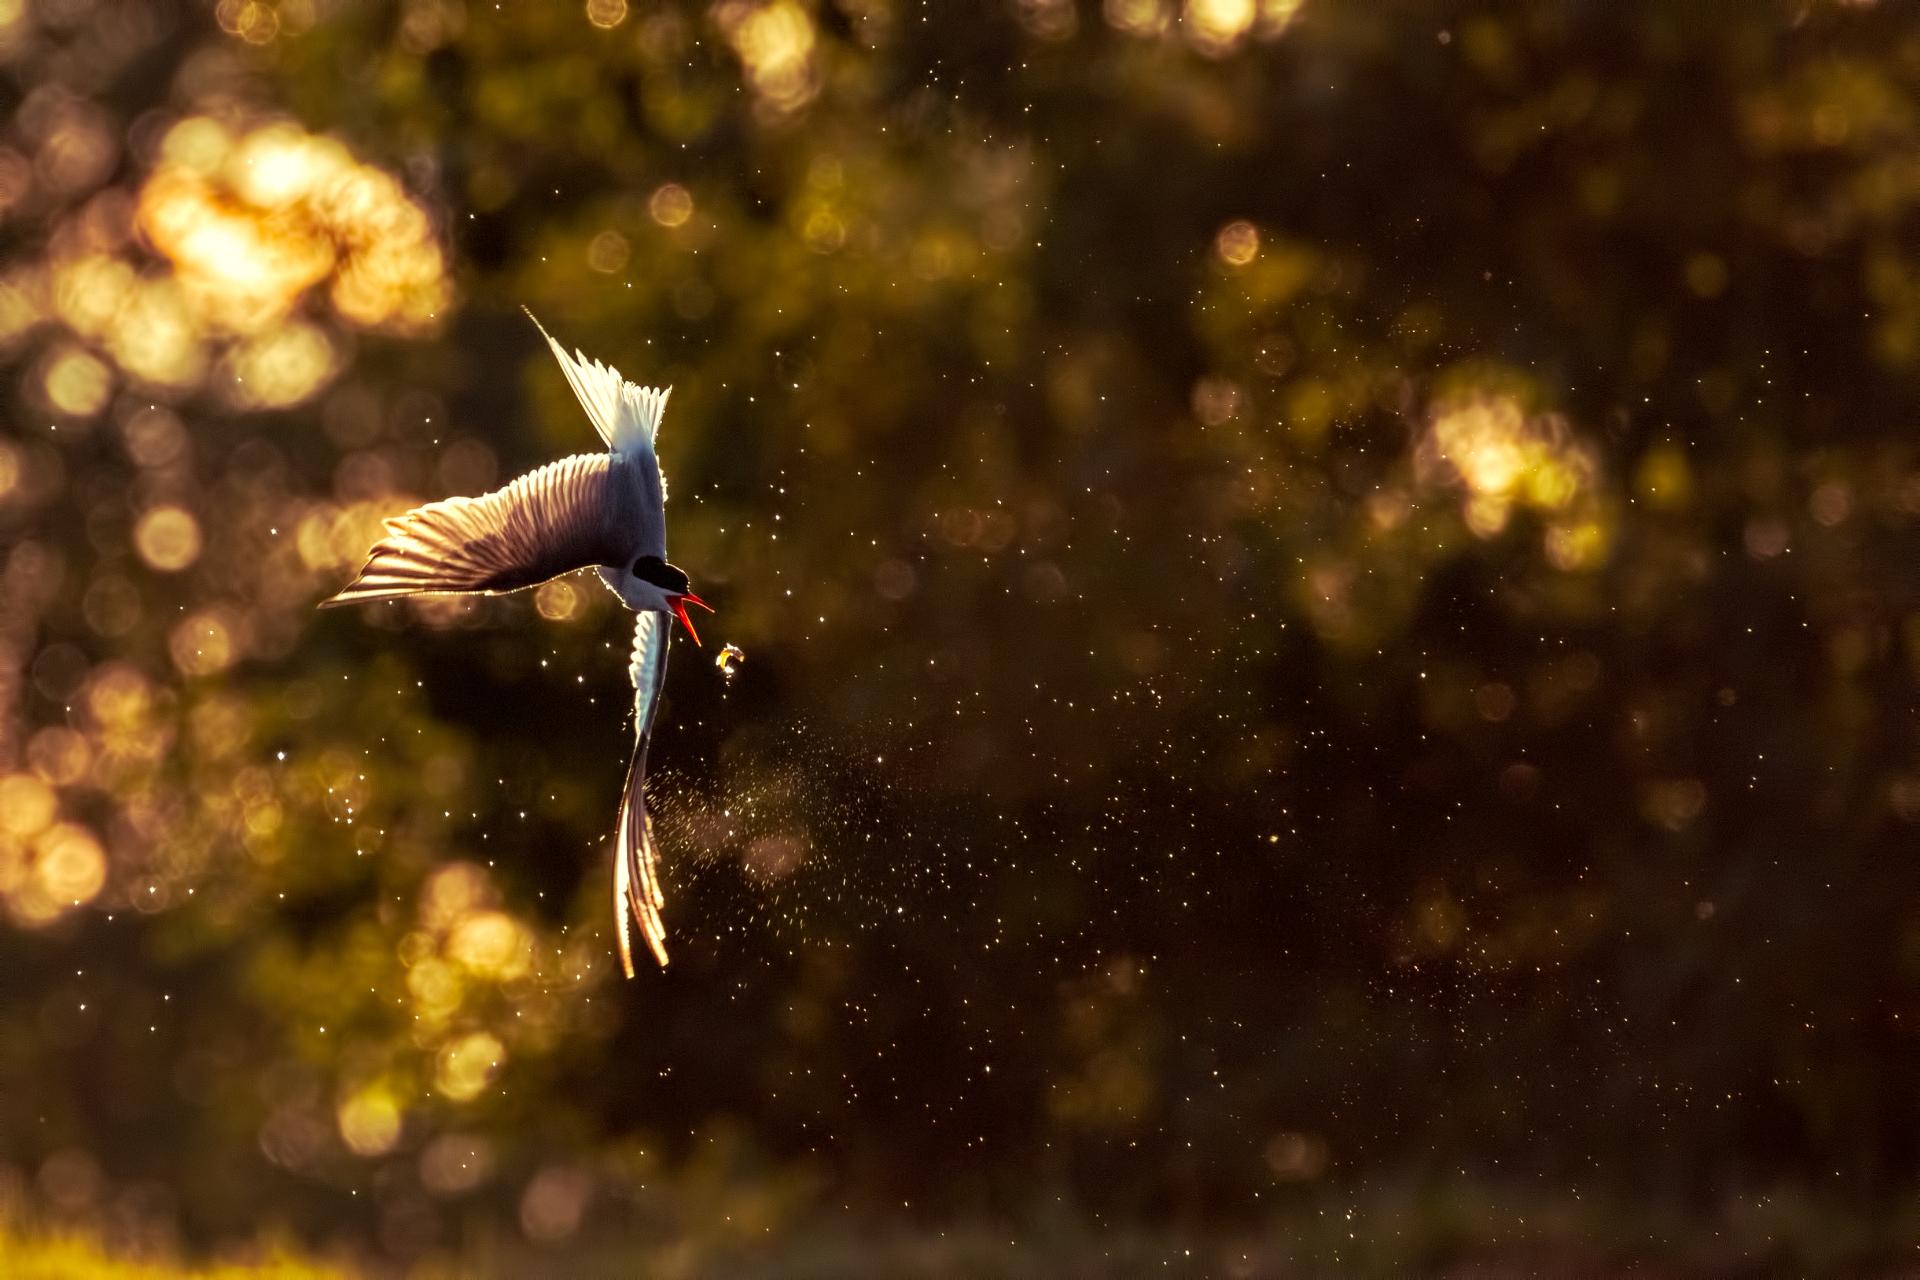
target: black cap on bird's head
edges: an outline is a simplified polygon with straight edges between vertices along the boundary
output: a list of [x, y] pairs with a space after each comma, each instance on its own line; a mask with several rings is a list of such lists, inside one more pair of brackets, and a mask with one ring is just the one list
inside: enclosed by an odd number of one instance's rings
[[701, 642], [684, 606], [689, 602], [712, 613], [712, 607], [690, 590], [690, 580], [684, 571], [656, 556], [643, 556], [636, 559], [631, 568], [634, 576], [660, 589], [666, 596], [670, 607], [697, 646]]

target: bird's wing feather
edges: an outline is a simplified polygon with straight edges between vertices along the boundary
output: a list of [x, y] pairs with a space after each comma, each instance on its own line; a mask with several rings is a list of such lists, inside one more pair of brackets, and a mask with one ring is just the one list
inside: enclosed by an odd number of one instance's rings
[[657, 433], [671, 389], [645, 387], [626, 381], [616, 368], [589, 358], [577, 350], [571, 356], [541, 325], [529, 310], [527, 313], [549, 345], [598, 434], [611, 450], [624, 454], [653, 453]]
[[589, 564], [625, 564], [632, 556], [644, 553], [642, 523], [636, 518], [641, 494], [628, 467], [612, 455], [572, 456], [532, 471], [498, 490], [477, 498], [457, 497], [417, 508], [386, 522], [386, 532], [353, 582], [323, 604], [328, 606], [443, 592], [505, 592], [527, 587]]
[[637, 517], [641, 532], [641, 553], [665, 557], [665, 519], [666, 483], [658, 461], [655, 442], [670, 390], [645, 387], [626, 381], [618, 370], [576, 352], [571, 357], [528, 310], [527, 314], [548, 344], [595, 429], [610, 450], [633, 465], [642, 485], [643, 499]]
[[630, 672], [635, 691], [635, 743], [620, 807], [614, 864], [615, 905], [619, 951], [625, 976], [634, 977], [629, 918], [638, 922], [650, 950], [660, 965], [667, 965], [664, 924], [660, 915], [664, 900], [657, 873], [657, 855], [645, 800], [645, 778], [647, 751], [665, 674], [669, 632], [667, 615], [652, 610], [638, 613]]

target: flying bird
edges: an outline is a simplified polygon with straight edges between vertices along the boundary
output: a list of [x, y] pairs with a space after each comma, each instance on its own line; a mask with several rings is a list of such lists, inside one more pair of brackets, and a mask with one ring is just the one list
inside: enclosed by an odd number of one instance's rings
[[666, 561], [665, 486], [655, 451], [655, 439], [671, 388], [655, 389], [628, 383], [617, 370], [577, 352], [570, 357], [529, 312], [608, 451], [571, 456], [529, 472], [492, 493], [431, 503], [385, 521], [385, 532], [356, 578], [322, 607], [437, 593], [499, 594], [525, 589], [579, 568], [594, 566], [605, 583], [637, 616], [629, 673], [635, 690], [635, 741], [620, 806], [614, 864], [615, 904], [619, 953], [626, 976], [634, 976], [629, 919], [636, 920], [656, 961], [667, 964], [656, 851], [645, 803], [645, 774], [649, 743], [665, 674], [671, 620], [677, 618], [697, 645], [700, 641], [685, 606], [712, 609], [692, 590], [686, 573]]

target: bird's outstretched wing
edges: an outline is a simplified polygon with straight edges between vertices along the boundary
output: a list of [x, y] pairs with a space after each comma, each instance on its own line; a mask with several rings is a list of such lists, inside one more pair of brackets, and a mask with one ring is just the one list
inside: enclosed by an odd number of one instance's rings
[[520, 589], [590, 564], [623, 564], [642, 551], [640, 497], [630, 465], [615, 455], [575, 455], [532, 471], [498, 490], [477, 498], [458, 497], [423, 506], [386, 521], [386, 532], [355, 579], [322, 607], [430, 593], [459, 592], [497, 593]]
[[666, 670], [669, 625], [667, 614], [644, 610], [638, 615], [630, 671], [635, 691], [635, 745], [620, 806], [614, 865], [615, 903], [619, 952], [625, 976], [634, 977], [629, 919], [636, 920], [655, 959], [664, 967], [668, 963], [661, 910], [665, 902], [657, 874], [657, 859], [645, 798], [645, 775], [648, 746]]

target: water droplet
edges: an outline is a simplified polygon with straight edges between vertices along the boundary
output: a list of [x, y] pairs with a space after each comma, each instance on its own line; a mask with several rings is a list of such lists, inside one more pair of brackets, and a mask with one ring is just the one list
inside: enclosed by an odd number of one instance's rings
[[724, 645], [716, 657], [715, 662], [725, 681], [729, 683], [746, 660], [746, 655], [743, 649], [732, 643]]

